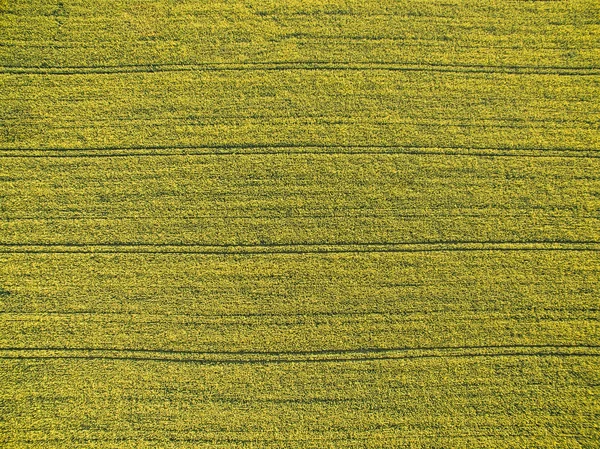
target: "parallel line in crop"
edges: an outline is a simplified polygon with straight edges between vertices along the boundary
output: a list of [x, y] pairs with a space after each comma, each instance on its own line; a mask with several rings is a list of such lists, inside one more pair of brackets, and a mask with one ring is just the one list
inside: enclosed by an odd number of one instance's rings
[[[299, 442], [305, 444], [313, 442], [319, 442], [323, 444], [340, 442], [345, 443], [360, 442], [365, 445], [374, 441], [387, 441], [380, 436], [375, 438], [371, 435], [360, 437], [355, 434], [345, 435], [351, 431], [357, 433], [353, 428], [340, 430], [345, 434], [341, 437], [332, 437], [319, 432], [314, 432], [320, 437], [290, 438], [266, 438], [257, 436], [249, 438], [225, 438], [221, 437], [209, 438], [196, 438], [174, 437], [168, 434], [162, 438], [142, 437], [137, 435], [129, 437], [90, 438], [88, 437], [82, 438], [69, 435], [68, 441], [75, 444], [104, 443], [112, 444], [126, 442], [138, 444], [147, 443], [207, 443], [213, 447], [217, 444], [220, 446], [224, 444], [244, 444], [271, 443], [280, 445]], [[425, 433], [421, 432], [417, 435], [408, 435], [404, 433], [399, 441], [406, 442], [422, 443], [423, 438], [432, 438], [444, 440], [467, 439], [477, 439], [479, 444], [482, 438], [489, 438], [498, 439], [498, 435], [491, 433], [484, 433], [476, 432], [460, 435], [440, 435], [436, 433]], [[52, 443], [64, 443], [65, 438], [42, 438], [38, 439], [27, 439], [11, 440], [11, 442], [36, 445]], [[563, 433], [559, 435], [553, 434], [553, 442], [571, 439], [576, 436], [579, 441], [594, 441], [589, 437], [578, 434], [567, 434]], [[503, 431], [502, 436], [503, 441], [509, 438], [516, 438], [520, 440], [531, 438], [532, 434], [527, 432], [520, 433], [516, 432], [508, 433]], [[374, 430], [388, 429], [393, 430], [400, 427], [392, 424], [378, 427]], [[259, 435], [269, 434], [269, 432], [261, 431]], [[235, 432], [230, 430], [223, 430], [222, 433]], [[533, 1], [557, 1], [555, 0], [529, 0]], [[27, 429], [32, 432], [37, 429]]]
[[209, 365], [238, 364], [325, 363], [365, 362], [410, 359], [437, 358], [506, 357], [600, 357], [600, 345], [551, 345], [536, 344], [530, 345], [464, 346], [449, 346], [414, 348], [378, 348], [335, 350], [297, 351], [185, 351], [103, 348], [62, 348], [58, 347], [40, 348], [0, 348], [0, 359], [39, 360], [52, 359], [109, 360], [167, 362], [191, 363]]
[[593, 66], [587, 67], [515, 65], [452, 64], [448, 63], [377, 62], [363, 63], [308, 61], [296, 62], [260, 62], [236, 63], [173, 64], [116, 65], [78, 66], [53, 66], [49, 67], [19, 66], [0, 66], [0, 74], [64, 75], [113, 74], [145, 72], [149, 73], [156, 72], [227, 71], [279, 71], [302, 70], [334, 70], [367, 71], [371, 70], [390, 71], [444, 72], [465, 73], [497, 73], [521, 75], [555, 75], [578, 76], [600, 76], [600, 67]]
[[[327, 311], [285, 312], [258, 312], [236, 313], [188, 313], [184, 314], [167, 312], [163, 313], [145, 313], [133, 311], [80, 310], [59, 310], [19, 311], [0, 310], [0, 315], [15, 316], [36, 316], [51, 315], [62, 316], [93, 315], [124, 317], [139, 317], [180, 318], [184, 319], [197, 318], [209, 319], [254, 318], [290, 318], [341, 317], [364, 317], [368, 316], [381, 317], [403, 317], [423, 313], [423, 311], [372, 311], [337, 311], [331, 310]], [[511, 310], [519, 312], [530, 312], [534, 310], [540, 312], [577, 312], [599, 313], [600, 308], [577, 307], [559, 308], [540, 307], [532, 308], [525, 307], [517, 308], [513, 307]], [[505, 313], [505, 309], [488, 307], [484, 310], [472, 307], [464, 308], [460, 310], [446, 309], [427, 309], [425, 313], [430, 314], [462, 314], [466, 312], [481, 313]], [[404, 287], [420, 287], [422, 284], [405, 284], [397, 286]], [[597, 320], [593, 317], [587, 318], [591, 320]]]
[[[256, 123], [271, 124], [283, 123], [287, 124], [308, 125], [406, 125], [421, 128], [474, 128], [519, 130], [524, 129], [554, 129], [558, 126], [570, 125], [570, 129], [584, 129], [597, 127], [598, 124], [588, 121], [557, 120], [547, 121], [544, 125], [540, 119], [535, 125], [525, 124], [469, 123], [431, 123], [415, 121], [388, 119], [380, 117], [347, 117], [325, 116], [318, 117], [302, 116], [281, 116], [277, 117], [259, 116], [255, 117], [247, 116], [234, 116], [228, 117], [214, 116], [203, 120], [179, 118], [119, 118], [113, 119], [114, 123], [109, 120], [99, 119], [83, 120], [77, 117], [53, 119], [55, 117], [42, 117], [29, 120], [13, 117], [3, 118], [4, 122], [14, 121], [13, 127], [18, 125], [23, 127], [45, 123], [61, 123], [56, 128], [86, 129], [92, 126], [98, 126], [105, 129], [110, 128], [119, 129], [137, 122], [144, 122], [145, 126], [160, 127], [169, 127], [175, 124], [183, 126], [196, 127], [209, 125], [236, 125], [242, 123], [252, 124]], [[1, 122], [0, 126], [8, 126]]]
[[[431, 119], [389, 119], [385, 116], [372, 115], [368, 116], [313, 114], [249, 114], [227, 115], [214, 114], [196, 115], [192, 117], [182, 116], [126, 117], [95, 117], [85, 119], [86, 125], [94, 125], [99, 123], [104, 127], [121, 127], [120, 122], [130, 123], [135, 122], [151, 123], [152, 126], [163, 126], [179, 123], [185, 125], [226, 124], [236, 121], [252, 122], [257, 121], [263, 122], [267, 121], [271, 122], [286, 121], [303, 124], [355, 124], [364, 123], [412, 125], [422, 127], [458, 127], [462, 128], [485, 127], [512, 129], [540, 128], [544, 129], [558, 125], [574, 124], [576, 128], [595, 127], [600, 123], [595, 119], [559, 118], [531, 118], [523, 119], [483, 118], [471, 123], [466, 122], [468, 118], [457, 119], [453, 122]], [[59, 122], [64, 125], [82, 121], [81, 116], [69, 116], [63, 115], [59, 117], [41, 115], [37, 116], [30, 115], [26, 118], [20, 115], [16, 115], [1, 118], [3, 122], [14, 122], [21, 126], [25, 126], [42, 122]], [[21, 98], [17, 101], [38, 101], [32, 98]], [[5, 124], [0, 122], [0, 127]], [[113, 122], [117, 123], [110, 126]]]
[[549, 157], [572, 158], [600, 158], [600, 149], [582, 149], [563, 147], [550, 148], [518, 147], [506, 147], [461, 146], [459, 145], [445, 146], [366, 144], [353, 145], [308, 143], [264, 143], [260, 144], [230, 144], [123, 146], [113, 146], [80, 148], [74, 147], [0, 147], [0, 158], [19, 158], [23, 157], [36, 158], [77, 158], [100, 157], [144, 157], [187, 156], [239, 156], [298, 155], [315, 154], [352, 156], [373, 155], [405, 155], [460, 156], [495, 157]]
[[515, 344], [513, 345], [469, 345], [447, 346], [404, 347], [344, 349], [327, 349], [284, 351], [252, 351], [248, 350], [226, 351], [200, 351], [133, 348], [105, 348], [81, 347], [0, 347], [0, 351], [58, 351], [89, 352], [124, 352], [189, 355], [218, 355], [222, 356], [241, 355], [271, 356], [302, 355], [326, 355], [390, 353], [402, 351], [432, 351], [455, 350], [491, 350], [524, 349], [600, 349], [600, 345], [574, 344], [537, 344], [523, 345]]
[[[298, 219], [326, 219], [331, 218], [354, 219], [379, 218], [384, 219], [392, 217], [397, 220], [410, 220], [418, 218], [426, 219], [455, 218], [488, 218], [492, 217], [513, 218], [528, 218], [532, 216], [532, 212], [522, 211], [505, 211], [493, 213], [486, 210], [476, 213], [467, 213], [461, 212], [455, 213], [436, 210], [433, 217], [431, 211], [422, 213], [401, 213], [392, 209], [379, 208], [371, 209], [360, 209], [344, 208], [348, 213], [299, 213], [289, 214], [278, 209], [261, 208], [261, 212], [268, 212], [263, 214], [209, 214], [199, 215], [179, 214], [175, 217], [171, 215], [129, 215], [107, 216], [88, 214], [75, 214], [68, 216], [20, 216], [16, 215], [8, 217], [7, 220], [13, 221], [37, 221], [41, 220], [64, 221], [125, 221], [134, 220], [139, 222], [144, 221], [165, 220], [174, 221], [197, 220], [242, 220], [265, 219], [275, 220]], [[579, 213], [577, 218], [600, 218], [599, 214], [592, 213], [587, 214]], [[591, 180], [600, 180], [600, 176], [587, 178]], [[536, 212], [548, 210], [539, 208]], [[0, 182], [7, 180], [0, 177]], [[551, 214], [554, 219], [558, 214]], [[548, 209], [554, 212], [557, 208]], [[369, 212], [374, 210], [381, 213]]]
[[223, 244], [198, 244], [176, 243], [172, 244], [146, 243], [42, 243], [32, 244], [10, 243], [0, 243], [0, 253], [51, 254], [198, 254], [203, 255], [288, 254], [349, 253], [422, 252], [483, 251], [591, 251], [596, 252], [600, 251], [600, 242], [588, 241], [548, 241], [468, 241], [383, 243], [302, 243], [280, 244], [239, 244], [235, 245]]

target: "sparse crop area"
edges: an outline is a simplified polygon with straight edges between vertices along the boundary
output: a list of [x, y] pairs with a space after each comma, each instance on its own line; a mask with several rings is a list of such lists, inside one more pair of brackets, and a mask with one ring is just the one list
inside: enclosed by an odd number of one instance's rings
[[600, 6], [596, 1], [394, 0], [62, 0], [6, 0], [0, 3], [0, 447], [20, 448], [598, 448], [600, 436]]

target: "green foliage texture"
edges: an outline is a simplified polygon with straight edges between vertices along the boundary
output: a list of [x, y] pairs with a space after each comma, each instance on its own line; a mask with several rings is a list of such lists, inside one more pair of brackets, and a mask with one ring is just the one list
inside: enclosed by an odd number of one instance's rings
[[590, 0], [6, 0], [0, 2], [0, 447], [16, 448], [599, 448], [600, 437], [600, 2]]

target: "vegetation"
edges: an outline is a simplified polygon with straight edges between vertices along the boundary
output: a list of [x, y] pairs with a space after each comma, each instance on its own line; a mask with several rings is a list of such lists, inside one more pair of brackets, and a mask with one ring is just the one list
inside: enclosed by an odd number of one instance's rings
[[600, 3], [594, 1], [394, 0], [143, 0], [9, 0], [0, 3], [0, 445], [7, 448], [397, 448], [595, 448], [600, 440], [600, 308], [600, 144], [598, 99], [600, 95]]

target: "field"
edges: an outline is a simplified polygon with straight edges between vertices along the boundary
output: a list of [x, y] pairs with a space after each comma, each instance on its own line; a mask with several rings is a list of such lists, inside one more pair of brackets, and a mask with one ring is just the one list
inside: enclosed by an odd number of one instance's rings
[[595, 1], [393, 0], [6, 0], [0, 3], [0, 447], [12, 448], [600, 448], [600, 3]]

